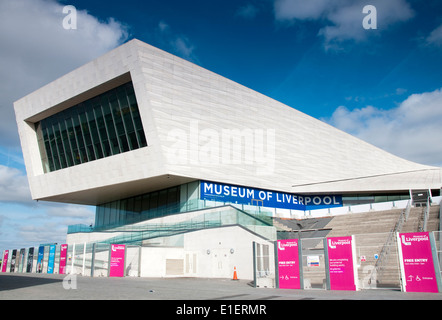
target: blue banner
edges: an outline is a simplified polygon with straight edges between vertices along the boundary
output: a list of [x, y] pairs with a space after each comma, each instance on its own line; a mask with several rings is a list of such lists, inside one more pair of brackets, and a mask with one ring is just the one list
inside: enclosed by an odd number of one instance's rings
[[301, 211], [335, 207], [342, 207], [342, 195], [297, 195], [289, 193], [279, 192], [247, 187], [237, 186], [219, 183], [205, 181], [201, 181], [200, 186], [200, 199], [240, 204], [260, 206], [274, 208], [301, 210]]
[[48, 274], [52, 274], [54, 272], [55, 254], [56, 247], [55, 245], [51, 245], [49, 250], [48, 267], [47, 272]]
[[37, 273], [42, 273], [43, 271], [43, 262], [44, 250], [44, 246], [40, 246], [38, 251], [37, 262]]

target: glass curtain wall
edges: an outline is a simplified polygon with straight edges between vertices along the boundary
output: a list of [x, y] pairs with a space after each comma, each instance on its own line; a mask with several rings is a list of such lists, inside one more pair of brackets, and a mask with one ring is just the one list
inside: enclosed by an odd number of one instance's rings
[[189, 183], [136, 196], [101, 204], [96, 207], [95, 224], [94, 229], [97, 230], [126, 225], [181, 212], [185, 212], [198, 209], [199, 193], [199, 181], [194, 181]]
[[41, 150], [44, 172], [50, 172], [136, 149], [147, 146], [147, 143], [141, 120], [132, 82], [129, 82], [47, 118], [35, 124]]
[[112, 226], [119, 226], [138, 222], [166, 215], [172, 212], [179, 212], [180, 194], [180, 186], [175, 187], [141, 195], [124, 199], [114, 201], [97, 206], [96, 208], [95, 229]]

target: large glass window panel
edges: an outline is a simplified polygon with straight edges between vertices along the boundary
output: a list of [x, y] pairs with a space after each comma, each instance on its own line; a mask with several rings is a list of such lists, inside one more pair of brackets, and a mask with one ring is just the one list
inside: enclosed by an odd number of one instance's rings
[[104, 224], [104, 220], [103, 219], [105, 215], [105, 205], [100, 205], [96, 207], [95, 224], [96, 226], [100, 226]]
[[92, 145], [88, 145], [86, 149], [88, 157], [90, 160], [91, 161], [95, 160], [96, 158], [95, 159], [95, 154], [94, 149]]
[[108, 140], [104, 140], [103, 142], [102, 140], [103, 155], [104, 157], [108, 157], [112, 155], [110, 144]]
[[117, 135], [121, 135], [125, 134], [125, 130], [124, 128], [122, 116], [116, 94], [115, 93], [111, 93], [109, 97], [112, 113], [114, 119]]
[[82, 134], [84, 142], [87, 152], [87, 161], [90, 161], [95, 160], [95, 156], [93, 152], [91, 153], [89, 149], [89, 148], [92, 144], [89, 127], [87, 119], [86, 114], [83, 110], [79, 115], [81, 127]]
[[65, 168], [68, 166], [67, 165], [64, 148], [63, 143], [62, 130], [60, 129], [59, 122], [58, 122], [53, 125], [54, 133], [54, 134], [56, 138], [56, 143], [58, 155], [60, 162], [61, 168]]
[[139, 196], [135, 198], [134, 208], [134, 212], [139, 213], [141, 212], [142, 206], [142, 201], [143, 197], [141, 196]]
[[121, 147], [124, 153], [125, 152], [126, 152], [130, 150], [129, 145], [127, 140], [127, 136], [124, 134], [119, 136], [119, 140]]
[[108, 212], [109, 218], [109, 223], [110, 225], [114, 225], [118, 223], [118, 212], [115, 210], [111, 210]]
[[87, 151], [85, 147], [81, 147], [79, 150], [80, 155], [82, 162], [83, 163], [88, 162], [88, 160]]
[[142, 196], [137, 196], [139, 197], [135, 197], [134, 208], [134, 223], [141, 221], [142, 202]]
[[142, 196], [141, 212], [143, 215], [147, 213], [147, 212], [150, 208], [150, 194], [146, 194]]
[[[54, 166], [53, 159], [52, 150], [50, 142], [50, 137], [47, 125], [42, 125], [41, 128], [42, 133], [43, 137], [44, 147], [46, 151], [46, 155], [48, 166], [49, 171], [53, 171], [54, 170]], [[42, 155], [42, 158], [44, 158], [44, 155]]]
[[101, 140], [103, 140], [107, 138], [107, 133], [104, 121], [103, 112], [102, 114], [101, 106], [95, 106], [94, 109], [95, 117], [97, 122], [98, 132]]
[[54, 163], [52, 156], [51, 147], [49, 141], [45, 141], [45, 147], [47, 151], [48, 149], [47, 156], [49, 167], [49, 171], [53, 171], [54, 169]]
[[121, 111], [122, 110], [128, 108], [128, 104], [126, 92], [124, 85], [122, 86], [121, 86], [116, 89], [118, 101], [119, 101]]
[[100, 143], [101, 142], [97, 142], [96, 144], [95, 142], [94, 148], [97, 160], [98, 159], [104, 158], [103, 157], [103, 152], [102, 147]]
[[159, 198], [158, 207], [165, 207], [167, 204], [167, 197], [168, 193], [167, 190], [162, 190], [164, 191], [160, 191]]
[[108, 137], [108, 142], [111, 153], [111, 155], [120, 153], [115, 127], [110, 105], [108, 99], [102, 102], [103, 117], [105, 127]]
[[91, 104], [88, 104], [86, 107], [87, 112], [86, 112], [88, 124], [89, 124], [89, 128], [91, 135], [92, 139], [92, 143], [94, 144], [98, 142], [99, 142], [99, 138], [94, 111]]
[[58, 122], [56, 118], [54, 118], [51, 124], [52, 131], [54, 136], [54, 143], [53, 147], [58, 159], [59, 159], [60, 163], [60, 167], [61, 167], [60, 152], [60, 150], [63, 154], [63, 149], [61, 140], [61, 136], [59, 127]]
[[78, 164], [83, 163], [88, 161], [85, 149], [84, 139], [82, 134], [80, 122], [79, 117], [77, 113], [76, 112], [73, 116], [72, 120], [73, 126], [73, 130], [77, 144], [78, 151], [77, 152], [79, 159], [79, 163], [75, 163]]
[[147, 146], [147, 142], [145, 137], [144, 130], [142, 129], [137, 131], [137, 136], [140, 142], [140, 147], [142, 147]]
[[134, 198], [128, 198], [127, 201], [126, 213], [127, 223], [131, 223], [135, 222], [134, 202]]
[[171, 204], [172, 206], [178, 203], [179, 201], [179, 188], [172, 188], [168, 190], [168, 196], [167, 203], [170, 207]]
[[113, 154], [117, 154], [120, 153], [120, 149], [118, 139], [119, 138], [115, 137], [110, 140], [110, 144], [112, 151]]
[[127, 219], [127, 199], [124, 199], [119, 201], [119, 208], [116, 209], [119, 210], [120, 220], [121, 223], [126, 223]]
[[157, 208], [158, 206], [158, 192], [155, 192], [151, 194], [150, 205], [151, 209]]
[[[47, 132], [48, 130], [49, 139], [49, 143], [51, 147], [50, 152], [52, 152], [53, 164], [53, 166], [52, 166], [54, 170], [57, 170], [61, 168], [61, 164], [60, 163], [58, 154], [57, 147], [54, 130], [51, 122], [50, 125], [48, 123]], [[45, 151], [48, 153], [48, 150]]]
[[127, 201], [126, 211], [130, 213], [132, 213], [134, 209], [134, 198], [128, 198]]
[[132, 132], [128, 134], [130, 146], [132, 150], [138, 149], [139, 147], [137, 137], [135, 132]]
[[178, 186], [137, 196], [127, 198], [99, 205], [96, 210], [96, 226], [101, 227], [130, 224], [158, 217], [176, 213], [179, 208], [181, 190], [182, 186]]
[[65, 120], [65, 121], [67, 129], [69, 141], [72, 153], [73, 160], [75, 165], [81, 164], [81, 160], [76, 136], [74, 128], [73, 121], [72, 117], [69, 118]]
[[109, 225], [110, 223], [109, 224], [111, 214], [109, 211], [106, 215], [106, 210], [103, 211], [102, 223], [104, 223], [101, 225]]
[[133, 132], [134, 130], [134, 126], [132, 120], [132, 118], [129, 106], [127, 105], [120, 110], [122, 111], [125, 128], [127, 133]]
[[72, 107], [43, 120], [35, 126], [41, 125], [42, 130], [38, 130], [38, 138], [41, 142], [42, 162], [49, 162], [49, 171], [53, 171], [121, 153], [147, 146], [146, 140], [132, 83], [130, 82]]
[[133, 88], [127, 88], [128, 98], [129, 103], [131, 111], [134, 127], [135, 132], [136, 130], [136, 134], [138, 145], [139, 147], [143, 147], [147, 145], [142, 124], [140, 115], [138, 111], [137, 104], [134, 92], [133, 93]]
[[63, 120], [62, 122], [61, 120], [60, 125], [62, 137], [62, 142], [66, 160], [66, 164], [67, 166], [71, 166], [73, 165], [73, 161], [71, 149], [69, 143], [69, 141], [66, 126]]
[[41, 125], [42, 135], [43, 135], [43, 139], [45, 142], [49, 140], [49, 136], [48, 134], [46, 125]]
[[112, 201], [111, 211], [115, 213], [115, 217], [116, 223], [120, 223], [122, 222], [124, 217], [122, 215], [119, 209], [120, 203], [120, 201], [114, 201], [113, 203]]

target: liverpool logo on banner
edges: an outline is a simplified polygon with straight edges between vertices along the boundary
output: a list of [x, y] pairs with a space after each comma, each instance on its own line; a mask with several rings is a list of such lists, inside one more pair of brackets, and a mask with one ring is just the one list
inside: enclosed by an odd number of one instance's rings
[[398, 246], [400, 258], [400, 263], [402, 278], [402, 287], [404, 292], [438, 292], [438, 287], [434, 264], [429, 233], [427, 232], [418, 232], [416, 233], [398, 233]]

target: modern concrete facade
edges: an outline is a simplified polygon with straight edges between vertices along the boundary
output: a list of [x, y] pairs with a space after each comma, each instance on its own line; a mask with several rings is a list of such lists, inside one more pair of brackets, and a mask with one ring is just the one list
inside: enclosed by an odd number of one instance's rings
[[[101, 231], [108, 228], [116, 242], [120, 231], [116, 226], [132, 225], [133, 230], [139, 230], [139, 223], [166, 215], [175, 214], [158, 224], [170, 225], [209, 213], [214, 205], [205, 206], [206, 202], [192, 206], [191, 202], [200, 200], [200, 180], [300, 195], [408, 194], [411, 189], [440, 190], [442, 185], [442, 168], [422, 165], [405, 160], [386, 152], [292, 108], [203, 68], [137, 40], [132, 40], [17, 101], [14, 106], [32, 198], [38, 200], [91, 205], [97, 205], [97, 216], [104, 221], [96, 224], [102, 229], [90, 230], [79, 230], [68, 236], [68, 242], [92, 242], [107, 241]], [[128, 84], [127, 95], [133, 89], [136, 101], [125, 109], [120, 109], [118, 116], [131, 115], [141, 120], [145, 143], [136, 148], [107, 155], [81, 160], [79, 151], [71, 158], [72, 163], [50, 169], [46, 162], [49, 155], [46, 139], [54, 139], [41, 133], [42, 125], [49, 117], [62, 118], [61, 114], [97, 97], [108, 100], [107, 94]], [[216, 272], [207, 271], [213, 261], [207, 252], [210, 242], [227, 243], [229, 250], [242, 253], [232, 255], [222, 273], [231, 272], [233, 265], [248, 265], [252, 247], [248, 242], [271, 241], [276, 240], [276, 230], [259, 219], [252, 223], [245, 209], [232, 208], [226, 211], [237, 214], [235, 222], [225, 223], [221, 217], [209, 232], [202, 228], [183, 235], [165, 235], [161, 241], [167, 242], [180, 237], [174, 260], [193, 259], [198, 262], [198, 270], [205, 270], [204, 276], [217, 276]], [[96, 114], [82, 125], [79, 111], [75, 110], [75, 120], [69, 120], [73, 127], [65, 131], [60, 123], [60, 135], [79, 143], [76, 130], [84, 137], [84, 126], [99, 125], [100, 120]], [[139, 198], [139, 206], [131, 204], [137, 218], [115, 214], [115, 210], [126, 210], [119, 201], [126, 198], [133, 202], [142, 195], [149, 195], [145, 205], [150, 209], [144, 210]], [[153, 193], [164, 191], [171, 200], [164, 200], [169, 206], [166, 214], [147, 215], [153, 207]], [[64, 155], [64, 140], [51, 152]], [[104, 152], [103, 134], [97, 131], [98, 143]], [[228, 255], [227, 247], [220, 246], [219, 257]], [[170, 248], [160, 254], [162, 261], [166, 261], [170, 252]], [[154, 246], [147, 237], [139, 240], [145, 246]], [[239, 222], [238, 214], [248, 218], [247, 222]], [[112, 211], [115, 216], [107, 220], [102, 218]], [[244, 239], [245, 242], [231, 243], [230, 239]], [[258, 202], [253, 210], [260, 211]], [[189, 270], [189, 263], [182, 266]]]
[[[201, 179], [289, 192], [331, 193], [340, 192], [390, 191], [416, 189], [441, 189], [441, 169], [413, 163], [390, 154], [281, 103], [191, 63], [136, 40], [132, 41], [81, 67], [16, 102], [14, 106], [33, 199], [94, 205], [116, 199]], [[34, 124], [51, 115], [130, 80], [133, 84], [147, 141], [147, 147], [49, 173], [44, 173]], [[234, 140], [228, 137], [241, 135], [242, 158], [235, 157]]]

